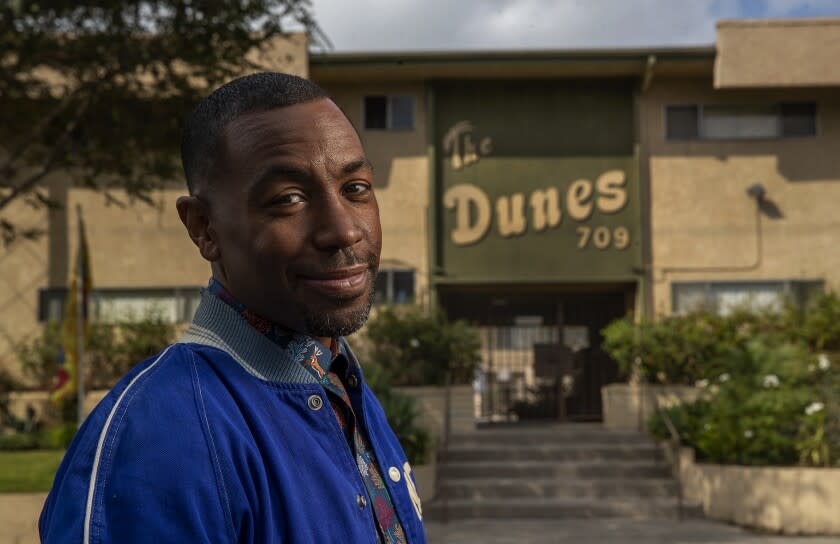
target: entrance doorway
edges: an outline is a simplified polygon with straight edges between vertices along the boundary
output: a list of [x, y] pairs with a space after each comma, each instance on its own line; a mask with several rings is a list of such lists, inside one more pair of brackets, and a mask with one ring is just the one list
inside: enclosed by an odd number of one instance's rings
[[467, 320], [478, 326], [481, 335], [482, 359], [476, 383], [479, 421], [492, 422], [559, 421], [597, 421], [602, 419], [601, 387], [619, 380], [617, 363], [601, 349], [603, 338], [601, 331], [607, 324], [631, 311], [634, 291], [633, 286], [615, 286], [606, 290], [599, 286], [563, 292], [560, 288], [539, 290], [510, 287], [440, 289], [440, 302], [450, 318]]

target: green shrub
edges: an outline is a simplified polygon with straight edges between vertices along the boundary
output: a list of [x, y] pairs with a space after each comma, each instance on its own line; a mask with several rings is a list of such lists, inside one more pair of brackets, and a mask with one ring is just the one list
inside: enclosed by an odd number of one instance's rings
[[[719, 464], [828, 466], [840, 464], [840, 410], [838, 406], [838, 367], [825, 353], [814, 357], [804, 345], [775, 342], [766, 338], [758, 338], [747, 343], [742, 353], [732, 352], [734, 372], [720, 375], [717, 379], [702, 383], [704, 393], [698, 401], [669, 408], [665, 410], [679, 432], [683, 443], [695, 449], [698, 460]], [[656, 413], [649, 422], [649, 431], [658, 439], [670, 438], [662, 416]]]
[[697, 313], [687, 317], [681, 316], [667, 317], [655, 322], [634, 323], [630, 317], [613, 322], [602, 331], [605, 338], [603, 349], [618, 362], [621, 373], [627, 378], [635, 368], [645, 380], [652, 383], [660, 383], [692, 385], [711, 371], [720, 358], [721, 351], [731, 335], [731, 330], [723, 318], [707, 313]]
[[[708, 410], [708, 402], [704, 400], [699, 400], [693, 403], [681, 404], [662, 409], [664, 413], [668, 416], [680, 435], [682, 445], [689, 446], [693, 445], [702, 425], [702, 417]], [[648, 422], [648, 431], [656, 439], [662, 441], [668, 441], [672, 438], [662, 414], [656, 411]]]
[[35, 450], [40, 448], [40, 443], [39, 436], [35, 433], [13, 433], [15, 434], [0, 435], [0, 451], [26, 451]]
[[39, 445], [41, 449], [66, 449], [70, 444], [78, 429], [76, 423], [65, 423], [47, 428], [39, 433]]
[[413, 465], [420, 465], [428, 461], [431, 445], [431, 436], [429, 431], [417, 424], [418, 414], [415, 399], [409, 396], [386, 390], [377, 391], [377, 397], [382, 405], [389, 423], [403, 448], [409, 461]]
[[820, 350], [835, 341], [840, 346], [840, 328], [826, 325], [833, 319], [840, 319], [840, 300], [834, 295], [824, 295], [813, 300], [811, 305], [821, 311], [802, 312], [789, 303], [780, 313], [769, 310], [755, 312], [739, 309], [724, 317], [704, 311], [637, 323], [629, 316], [611, 323], [602, 332], [605, 338], [602, 348], [617, 362], [624, 377], [629, 377], [635, 370], [646, 382], [676, 385], [693, 385], [700, 380], [708, 380], [724, 373], [738, 372], [737, 364], [732, 354], [743, 351], [748, 342], [758, 337], [767, 338], [775, 343], [806, 344]]
[[16, 379], [12, 376], [10, 372], [0, 366], [0, 434], [5, 427], [17, 428], [20, 423], [16, 417], [11, 412], [9, 406], [9, 394], [17, 389], [19, 385]]
[[[647, 382], [696, 385], [704, 391], [698, 401], [664, 410], [680, 432], [683, 443], [694, 448], [699, 459], [706, 462], [751, 465], [840, 466], [840, 297], [829, 292], [812, 298], [803, 309], [790, 304], [777, 312], [759, 312], [737, 311], [725, 317], [704, 313], [670, 317], [654, 323], [635, 324], [628, 318], [610, 324], [605, 330], [605, 350], [618, 360], [625, 375], [635, 371]], [[670, 439], [662, 414], [655, 414], [649, 423], [649, 432], [659, 439]]]
[[802, 340], [814, 350], [819, 351], [840, 351], [840, 297], [832, 293], [824, 293], [811, 298], [801, 314], [797, 314], [791, 319], [799, 322], [792, 328], [794, 340]]
[[[429, 459], [429, 455], [432, 444], [431, 436], [428, 430], [418, 425], [417, 420], [419, 415], [415, 399], [409, 396], [395, 391], [391, 388], [390, 378], [380, 366], [364, 364], [365, 380], [367, 384], [373, 391], [379, 400], [390, 426], [398, 438], [410, 463], [414, 465], [422, 464]], [[358, 339], [352, 338], [354, 352], [361, 352]]]
[[[137, 321], [118, 324], [90, 323], [85, 349], [85, 384], [88, 389], [110, 388], [120, 378], [137, 363], [157, 353], [172, 342], [175, 335], [173, 326], [154, 314]], [[61, 343], [60, 322], [49, 322], [44, 328], [41, 335], [18, 345], [16, 351], [25, 376], [36, 386], [41, 389], [50, 389], [58, 368], [58, 356]]]
[[463, 321], [450, 322], [441, 314], [430, 315], [415, 307], [383, 307], [367, 323], [365, 335], [369, 365], [385, 374], [387, 382], [396, 386], [411, 385], [444, 385], [447, 372], [451, 372], [452, 383], [472, 383], [475, 369], [480, 361], [480, 340], [476, 330]]

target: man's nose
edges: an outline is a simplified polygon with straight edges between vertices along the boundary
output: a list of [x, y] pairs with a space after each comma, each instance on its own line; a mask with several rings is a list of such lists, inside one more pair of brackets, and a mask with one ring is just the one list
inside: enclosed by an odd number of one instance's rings
[[314, 243], [317, 248], [324, 251], [332, 251], [350, 247], [362, 240], [363, 236], [363, 230], [360, 225], [357, 213], [352, 204], [339, 196], [326, 197], [317, 213], [314, 236]]

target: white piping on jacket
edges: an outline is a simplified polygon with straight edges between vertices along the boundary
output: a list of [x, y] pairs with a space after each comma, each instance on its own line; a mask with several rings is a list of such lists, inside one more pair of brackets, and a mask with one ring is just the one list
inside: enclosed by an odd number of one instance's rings
[[92, 519], [92, 515], [94, 495], [96, 480], [103, 447], [113, 417], [125, 395], [137, 381], [146, 373], [157, 365], [159, 361], [163, 358], [172, 346], [171, 344], [158, 357], [155, 361], [133, 378], [120, 395], [111, 410], [100, 434], [92, 468], [86, 505], [86, 510], [84, 522], [84, 526], [83, 544], [90, 544], [90, 526]]

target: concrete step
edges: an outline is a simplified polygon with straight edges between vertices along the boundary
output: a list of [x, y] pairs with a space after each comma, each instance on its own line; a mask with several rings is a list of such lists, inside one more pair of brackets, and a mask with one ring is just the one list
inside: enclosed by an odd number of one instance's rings
[[504, 444], [491, 447], [484, 445], [470, 445], [458, 444], [450, 446], [444, 454], [444, 459], [448, 462], [489, 461], [616, 461], [626, 460], [665, 461], [662, 449], [652, 443], [648, 444], [628, 445], [617, 443], [613, 444], [579, 445], [559, 444], [524, 444], [516, 445]]
[[606, 478], [602, 479], [561, 481], [553, 479], [448, 479], [441, 483], [439, 498], [444, 496], [452, 500], [466, 500], [481, 501], [506, 499], [568, 498], [589, 499], [623, 499], [676, 498], [678, 494], [678, 487], [675, 481], [669, 478], [652, 478], [648, 479], [632, 478]]
[[430, 520], [439, 520], [443, 519], [452, 520], [480, 518], [493, 519], [576, 519], [621, 517], [626, 518], [636, 518], [677, 519], [679, 515], [679, 502], [675, 499], [653, 499], [645, 501], [631, 500], [618, 500], [553, 498], [547, 499], [475, 501], [465, 500], [432, 501], [424, 506], [424, 518]]
[[652, 440], [645, 435], [636, 431], [607, 430], [599, 426], [560, 425], [556, 426], [491, 429], [481, 429], [468, 433], [452, 434], [449, 441], [450, 446], [522, 445], [546, 445], [551, 444], [564, 445], [595, 445], [602, 444], [645, 445], [653, 444]]
[[589, 479], [620, 478], [666, 478], [671, 476], [670, 468], [665, 463], [651, 462], [622, 462], [618, 461], [602, 462], [571, 461], [565, 462], [521, 461], [503, 462], [493, 461], [491, 462], [447, 462], [439, 466], [440, 476], [445, 482], [450, 479], [493, 478], [556, 479], [562, 481]]

